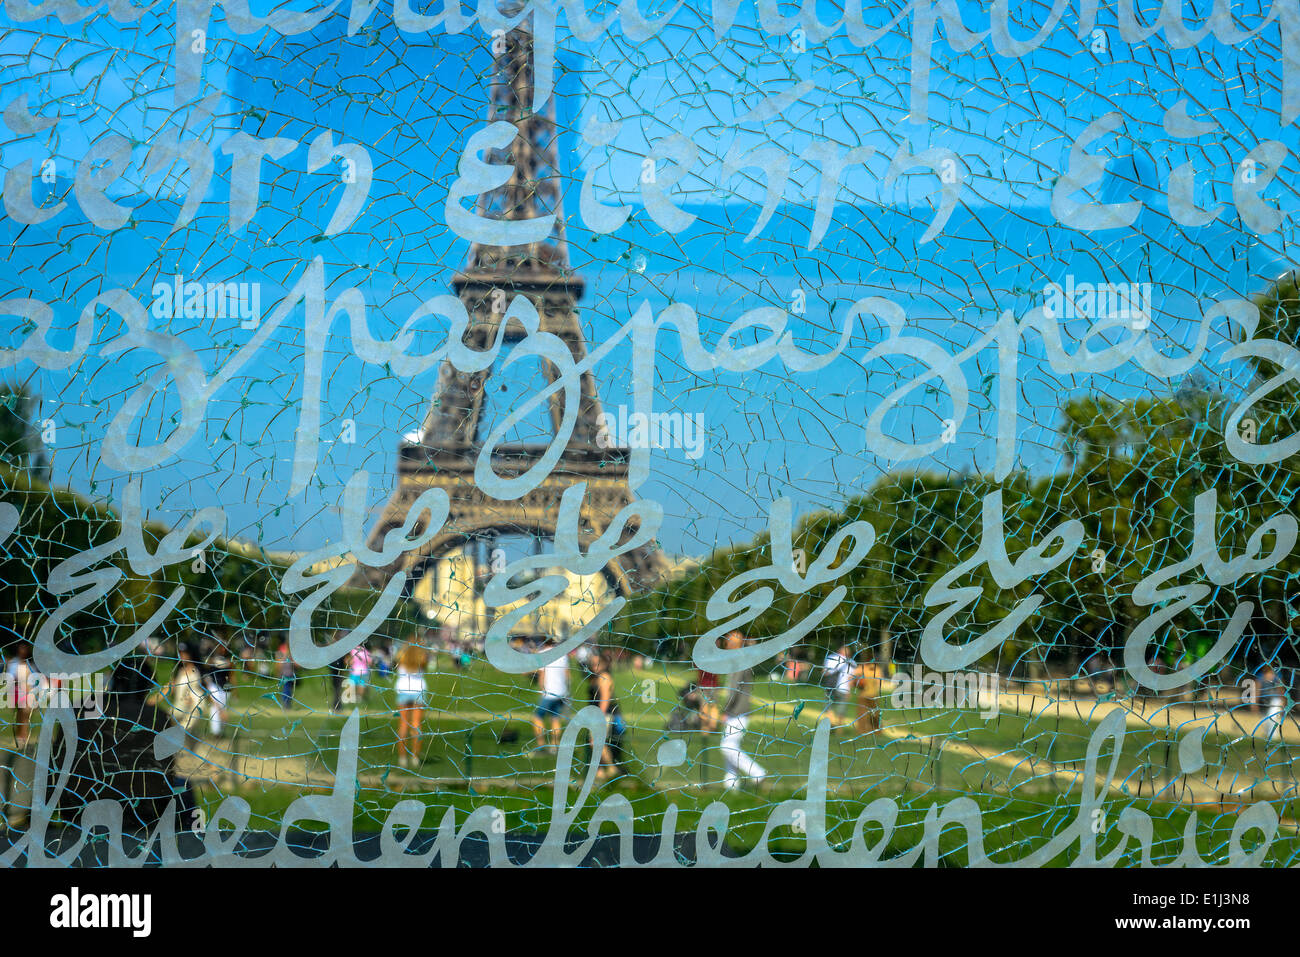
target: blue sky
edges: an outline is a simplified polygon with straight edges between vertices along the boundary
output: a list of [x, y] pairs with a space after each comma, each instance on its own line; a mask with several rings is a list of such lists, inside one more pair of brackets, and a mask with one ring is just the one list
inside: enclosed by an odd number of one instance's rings
[[[563, 38], [557, 98], [571, 261], [588, 282], [581, 313], [593, 342], [605, 339], [647, 299], [657, 311], [673, 301], [691, 305], [712, 340], [747, 308], [787, 304], [801, 288], [809, 308], [791, 324], [806, 348], [829, 345], [837, 313], [860, 296], [887, 295], [904, 306], [922, 334], [956, 352], [1007, 308], [1023, 311], [1046, 281], [1152, 281], [1157, 329], [1167, 350], [1187, 343], [1200, 302], [1258, 291], [1293, 260], [1294, 222], [1263, 238], [1244, 228], [1230, 203], [1234, 163], [1264, 138], [1297, 148], [1295, 129], [1278, 125], [1277, 29], [1239, 51], [1208, 41], [1196, 50], [1172, 51], [1161, 41], [1125, 49], [1111, 28], [1108, 55], [1100, 58], [1063, 27], [1042, 50], [1018, 60], [936, 46], [928, 126], [907, 121], [907, 36], [903, 31], [862, 52], [840, 37], [797, 53], [761, 33], [749, 5], [721, 44], [698, 14], [683, 9], [668, 30], [636, 45], [617, 35], [586, 44]], [[326, 260], [331, 298], [350, 285], [364, 290], [375, 335], [394, 333], [421, 300], [444, 293], [468, 246], [446, 228], [444, 208], [464, 141], [484, 123], [489, 52], [482, 34], [402, 36], [378, 8], [360, 36], [345, 37], [346, 11], [304, 37], [234, 36], [219, 20], [211, 30], [202, 92], [223, 94], [210, 140], [218, 145], [234, 131], [296, 139], [303, 145], [267, 170], [254, 222], [236, 237], [226, 230], [229, 160], [218, 153], [214, 181], [191, 228], [169, 235], [183, 192], [175, 178], [140, 178], [146, 142], [171, 116], [171, 8], [123, 28], [100, 16], [83, 25], [17, 24], [0, 38], [4, 104], [23, 92], [36, 113], [60, 118], [52, 132], [3, 145], [0, 168], [55, 156], [62, 194], [90, 141], [114, 131], [139, 144], [113, 196], [135, 209], [132, 224], [110, 236], [87, 222], [72, 195], [63, 214], [39, 227], [1, 220], [0, 295], [42, 298], [54, 307], [65, 343], [83, 304], [101, 290], [122, 285], [147, 304], [152, 283], [169, 276], [261, 282], [264, 314], [317, 254]], [[664, 547], [692, 555], [748, 538], [763, 528], [771, 499], [792, 494], [801, 510], [833, 507], [893, 467], [982, 470], [991, 464], [991, 416], [973, 417], [940, 456], [895, 464], [863, 452], [863, 422], [903, 367], [860, 363], [878, 332], [862, 328], [845, 356], [815, 375], [788, 375], [775, 363], [744, 375], [685, 371], [674, 338], [663, 336], [657, 408], [704, 414], [710, 447], [698, 462], [676, 449], [654, 454], [655, 479], [641, 491], [665, 504]], [[330, 337], [318, 483], [292, 500], [288, 493], [302, 364], [301, 310], [209, 407], [206, 428], [174, 461], [146, 475], [146, 497], [165, 521], [211, 503], [226, 507], [232, 532], [275, 549], [308, 548], [339, 535], [334, 508], [353, 469], [368, 468], [376, 506], [391, 489], [397, 439], [420, 423], [433, 391], [437, 371], [402, 381], [352, 356], [342, 322]], [[102, 355], [121, 326], [106, 319], [84, 361], [63, 373], [10, 370], [38, 390], [59, 430], [53, 458], [58, 481], [117, 502], [126, 478], [98, 461], [104, 429], [159, 357], [140, 350]], [[1149, 207], [1131, 228], [1089, 234], [1054, 224], [1046, 206], [1074, 136], [1111, 109], [1130, 118], [1121, 135], [1100, 140], [1092, 151], [1114, 153], [1100, 200], [1142, 199]], [[1022, 358], [1021, 463], [1036, 471], [1060, 467], [1055, 431], [1062, 397], [1092, 388], [1119, 397], [1176, 388], [1131, 367], [1083, 379], [1055, 375], [1032, 337]], [[328, 172], [306, 174], [306, 145], [322, 128], [368, 147], [376, 167], [368, 206], [349, 234], [320, 240], [340, 187]], [[681, 203], [699, 218], [673, 235], [647, 217], [635, 185], [650, 142], [681, 131], [700, 143], [701, 162], [679, 186]], [[901, 143], [956, 150], [970, 172], [960, 206], [938, 239], [922, 245], [936, 179], [918, 174], [881, 186], [890, 158]], [[776, 216], [752, 243], [741, 242], [759, 214], [759, 188], [720, 176], [727, 149], [768, 143], [793, 154], [791, 182]], [[816, 140], [878, 149], [865, 169], [851, 170], [823, 243], [806, 250], [817, 177], [798, 157]], [[1219, 221], [1193, 230], [1170, 222], [1161, 192], [1173, 166], [1194, 162], [1202, 205], [1227, 204]], [[197, 350], [210, 374], [251, 334], [230, 321], [176, 320], [163, 324]], [[603, 202], [633, 204], [633, 219], [610, 236], [590, 233], [578, 215], [578, 185], [595, 167]], [[888, 423], [896, 435], [933, 436], [951, 407], [946, 396], [919, 396]], [[1191, 114], [1223, 128], [1188, 144], [1171, 141], [1160, 126], [1165, 111], [1184, 98]], [[810, 79], [814, 88], [776, 120], [737, 126], [763, 98]], [[621, 346], [598, 375], [607, 407], [629, 401], [628, 351]], [[589, 152], [575, 133], [590, 116], [626, 118], [612, 151]], [[162, 436], [179, 405], [174, 396], [149, 408], [143, 435]], [[1296, 209], [1291, 161], [1264, 196], [1287, 211]], [[503, 409], [525, 397], [525, 374], [491, 395]], [[356, 444], [333, 442], [346, 418], [357, 422]], [[967, 366], [973, 393], [992, 353]], [[439, 340], [432, 326], [420, 334], [415, 349], [431, 350]], [[1214, 348], [1205, 376], [1222, 376]]]

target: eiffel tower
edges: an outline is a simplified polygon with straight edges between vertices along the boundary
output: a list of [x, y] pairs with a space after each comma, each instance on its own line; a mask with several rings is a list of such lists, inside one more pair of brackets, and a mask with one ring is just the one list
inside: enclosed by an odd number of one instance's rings
[[[420, 550], [406, 553], [390, 568], [359, 570], [357, 583], [379, 584], [404, 567], [408, 590], [435, 562], [460, 546], [493, 539], [497, 533], [528, 534], [554, 540], [561, 496], [574, 483], [588, 483], [580, 515], [579, 543], [585, 547], [605, 531], [620, 509], [633, 501], [628, 481], [628, 449], [598, 444], [602, 407], [591, 372], [582, 374], [578, 421], [555, 469], [537, 488], [513, 502], [490, 499], [475, 485], [474, 472], [485, 435], [483, 415], [490, 370], [466, 375], [445, 360], [440, 368], [436, 392], [419, 434], [399, 444], [397, 486], [369, 537], [369, 547], [378, 549], [388, 531], [401, 527], [414, 500], [429, 487], [447, 490], [451, 511], [444, 529]], [[569, 266], [558, 164], [554, 97], [543, 112], [533, 113], [532, 35], [524, 23], [495, 43], [489, 121], [510, 121], [519, 132], [507, 150], [489, 151], [484, 161], [515, 167], [509, 182], [479, 198], [478, 215], [514, 221], [555, 214], [556, 227], [545, 241], [508, 247], [473, 244], [466, 267], [452, 278], [452, 286], [471, 316], [465, 344], [480, 351], [496, 338], [502, 321], [501, 304], [523, 294], [537, 310], [541, 329], [564, 340], [577, 363], [588, 354], [576, 307], [585, 285]], [[659, 550], [647, 546], [620, 554], [604, 571], [611, 588], [626, 596], [653, 587], [669, 567]], [[492, 455], [493, 469], [502, 477], [520, 476], [541, 458], [547, 443], [498, 444]], [[563, 389], [548, 398], [551, 430], [559, 430], [564, 411]], [[522, 329], [512, 322], [503, 341], [511, 344], [523, 338]], [[554, 382], [558, 371], [549, 362], [543, 366], [548, 383]]]

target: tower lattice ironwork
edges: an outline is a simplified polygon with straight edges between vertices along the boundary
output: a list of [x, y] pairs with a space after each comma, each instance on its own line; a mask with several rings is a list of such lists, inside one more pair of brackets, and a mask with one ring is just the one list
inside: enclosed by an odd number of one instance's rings
[[[401, 527], [414, 501], [428, 488], [441, 487], [450, 495], [450, 514], [442, 531], [418, 551], [404, 553], [395, 567], [365, 571], [374, 583], [404, 568], [411, 579], [423, 574], [428, 564], [466, 542], [501, 533], [521, 533], [554, 540], [562, 493], [578, 481], [588, 485], [581, 510], [579, 541], [585, 546], [603, 533], [621, 509], [634, 500], [628, 482], [628, 451], [598, 442], [602, 408], [593, 375], [582, 373], [577, 423], [556, 467], [538, 487], [517, 500], [503, 501], [488, 497], [475, 483], [474, 471], [485, 440], [484, 407], [491, 370], [466, 374], [445, 360], [440, 368], [436, 391], [417, 439], [399, 445], [396, 488], [370, 535], [369, 546], [378, 549], [388, 531]], [[533, 112], [532, 35], [523, 23], [496, 42], [489, 121], [509, 121], [519, 131], [507, 149], [487, 152], [486, 162], [514, 167], [509, 181], [479, 198], [479, 216], [519, 221], [554, 214], [556, 226], [548, 238], [532, 244], [504, 247], [473, 243], [466, 267], [454, 276], [451, 285], [471, 316], [464, 344], [481, 351], [496, 339], [502, 321], [501, 304], [523, 294], [537, 310], [541, 329], [564, 340], [577, 363], [586, 358], [587, 346], [576, 308], [585, 284], [570, 268], [565, 234], [554, 98], [542, 112]], [[604, 571], [615, 589], [626, 595], [654, 586], [669, 566], [661, 551], [648, 545], [619, 555]], [[521, 475], [539, 461], [547, 443], [499, 444], [492, 452], [492, 469], [503, 478]], [[564, 390], [558, 389], [548, 398], [551, 429], [559, 431], [564, 412]], [[505, 343], [519, 342], [525, 331], [513, 321], [505, 330]], [[553, 364], [543, 363], [548, 383], [558, 375]]]

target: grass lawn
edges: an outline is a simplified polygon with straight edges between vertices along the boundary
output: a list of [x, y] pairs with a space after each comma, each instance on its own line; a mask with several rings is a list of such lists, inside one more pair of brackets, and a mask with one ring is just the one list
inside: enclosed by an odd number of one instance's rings
[[[865, 805], [882, 796], [898, 800], [901, 814], [891, 847], [901, 854], [920, 842], [926, 811], [962, 796], [974, 798], [983, 813], [985, 846], [994, 861], [1016, 861], [1068, 826], [1078, 817], [1078, 785], [1059, 771], [1080, 769], [1094, 726], [1076, 719], [1003, 713], [986, 721], [977, 711], [897, 710], [884, 704], [884, 735], [861, 736], [849, 728], [831, 734], [827, 818], [831, 843], [847, 842]], [[374, 832], [397, 802], [414, 797], [427, 805], [424, 827], [434, 829], [451, 806], [459, 816], [486, 803], [503, 810], [508, 829], [543, 830], [549, 825], [555, 756], [535, 749], [530, 718], [539, 693], [526, 676], [504, 675], [478, 659], [462, 672], [441, 655], [429, 679], [431, 707], [426, 711], [424, 764], [415, 773], [397, 770], [395, 700], [389, 688], [372, 687], [362, 709], [355, 827]], [[825, 697], [817, 686], [760, 680], [744, 747], [769, 771], [764, 785], [725, 792], [718, 734], [669, 735], [664, 725], [692, 671], [669, 667], [650, 672], [622, 670], [615, 677], [629, 729], [632, 774], [597, 786], [579, 819], [580, 825], [605, 795], [616, 792], [631, 801], [639, 832], [658, 834], [668, 805], [678, 807], [677, 831], [693, 830], [703, 808], [720, 799], [732, 810], [729, 843], [742, 850], [759, 840], [774, 802], [803, 795], [815, 727], [825, 708]], [[241, 770], [240, 756], [287, 761], [316, 783], [331, 781], [345, 716], [329, 712], [332, 688], [322, 672], [302, 676], [290, 710], [280, 708], [273, 679], [241, 675], [225, 736], [210, 743], [233, 757], [221, 765]], [[1129, 728], [1115, 781], [1123, 788], [1107, 796], [1099, 841], [1100, 854], [1119, 843], [1115, 822], [1126, 805], [1143, 810], [1153, 817], [1155, 862], [1169, 862], [1181, 852], [1187, 817], [1196, 810], [1198, 851], [1205, 860], [1223, 861], [1236, 814], [1232, 809], [1151, 799], [1172, 778], [1178, 751], [1178, 731]], [[1202, 752], [1208, 767], [1231, 769], [1235, 780], [1275, 782], [1280, 797], [1269, 802], [1283, 818], [1294, 818], [1295, 747], [1208, 735]], [[253, 806], [253, 826], [278, 830], [285, 807], [309, 789], [253, 775], [247, 780], [234, 774], [200, 784], [200, 799], [211, 816], [227, 794], [237, 793]], [[1284, 823], [1270, 849], [1268, 863], [1293, 865], [1300, 853], [1295, 830]], [[681, 765], [663, 769], [656, 761], [658, 745], [673, 736], [686, 740], [687, 758]], [[965, 834], [952, 826], [941, 837], [946, 863], [964, 863]], [[780, 832], [774, 847], [798, 851], [802, 837]], [[0, 746], [13, 738], [0, 711]], [[1137, 863], [1136, 847], [1125, 863]]]

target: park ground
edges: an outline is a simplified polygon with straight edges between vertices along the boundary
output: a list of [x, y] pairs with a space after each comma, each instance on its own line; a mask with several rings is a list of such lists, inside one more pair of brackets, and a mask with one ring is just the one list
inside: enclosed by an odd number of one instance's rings
[[[855, 821], [869, 802], [884, 796], [900, 803], [899, 825], [890, 846], [900, 853], [919, 844], [926, 811], [962, 796], [973, 798], [984, 813], [985, 847], [995, 862], [1022, 858], [1076, 820], [1087, 743], [1105, 710], [1094, 703], [1004, 696], [997, 715], [970, 710], [893, 708], [885, 699], [880, 732], [862, 735], [849, 725], [831, 733], [827, 817], [831, 844], [850, 841]], [[354, 825], [358, 832], [377, 831], [396, 802], [413, 797], [427, 806], [424, 828], [436, 828], [449, 807], [463, 814], [486, 803], [503, 810], [508, 831], [545, 831], [553, 802], [554, 753], [536, 748], [530, 719], [539, 694], [527, 676], [506, 675], [476, 659], [460, 670], [441, 654], [433, 667], [424, 726], [424, 760], [417, 769], [399, 769], [392, 688], [373, 685], [360, 705], [360, 749]], [[692, 830], [704, 807], [719, 799], [731, 809], [730, 844], [743, 851], [760, 838], [774, 802], [803, 795], [815, 728], [827, 709], [825, 693], [815, 685], [760, 678], [744, 747], [769, 771], [766, 782], [725, 791], [719, 733], [668, 733], [666, 722], [693, 670], [660, 664], [651, 670], [620, 669], [615, 677], [627, 722], [631, 773], [598, 784], [578, 823], [608, 794], [619, 793], [631, 801], [639, 833], [658, 834], [667, 807], [678, 807], [677, 831]], [[1206, 861], [1223, 862], [1237, 814], [1243, 804], [1266, 799], [1283, 820], [1266, 861], [1289, 866], [1300, 859], [1297, 792], [1300, 733], [1269, 741], [1238, 716], [1211, 726], [1200, 745], [1205, 767], [1195, 775], [1178, 774], [1178, 747], [1195, 722], [1145, 715], [1131, 711], [1123, 748], [1098, 826], [1100, 854], [1118, 845], [1115, 821], [1128, 805], [1149, 813], [1154, 821], [1153, 861], [1166, 863], [1181, 854], [1187, 820], [1197, 814], [1197, 850]], [[203, 721], [181, 759], [208, 816], [232, 793], [250, 801], [253, 827], [279, 830], [285, 808], [299, 795], [332, 790], [340, 735], [351, 708], [331, 713], [332, 686], [323, 671], [301, 676], [290, 708], [281, 708], [272, 678], [241, 674], [226, 729], [213, 738]], [[686, 760], [673, 768], [658, 766], [659, 744], [672, 738], [686, 741]], [[965, 837], [955, 826], [941, 836], [945, 863], [963, 864]], [[798, 852], [803, 839], [789, 831], [777, 831], [772, 850]], [[0, 712], [0, 747], [13, 747], [8, 713]], [[1249, 850], [1259, 832], [1249, 832], [1242, 844]]]

